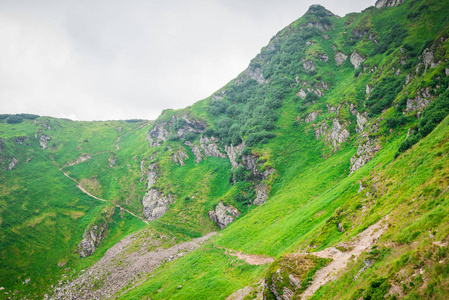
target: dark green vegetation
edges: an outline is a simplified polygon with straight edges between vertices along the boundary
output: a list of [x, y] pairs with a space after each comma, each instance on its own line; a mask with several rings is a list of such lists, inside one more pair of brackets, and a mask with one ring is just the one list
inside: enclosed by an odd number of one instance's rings
[[[119, 297], [127, 299], [223, 299], [244, 286], [256, 286], [264, 278], [268, 287], [263, 293], [269, 299], [275, 299], [271, 287], [278, 271], [277, 289], [293, 288], [289, 274], [301, 280], [292, 297], [298, 297], [313, 280], [314, 274], [328, 262], [312, 253], [332, 246], [345, 250], [341, 245], [388, 215], [386, 228], [375, 246], [350, 261], [335, 280], [321, 287], [313, 299], [447, 299], [449, 295], [449, 195], [449, 117], [448, 74], [449, 1], [406, 0], [402, 5], [389, 8], [371, 8], [339, 18], [320, 6], [312, 6], [304, 16], [276, 34], [238, 77], [209, 98], [182, 110], [167, 110], [153, 123], [137, 120], [110, 122], [82, 122], [24, 115], [0, 115], [0, 229], [0, 282], [8, 292], [41, 297], [64, 274], [74, 274], [90, 266], [123, 237], [144, 228], [170, 238], [164, 248], [219, 229], [209, 219], [208, 212], [217, 209], [219, 202], [237, 209], [242, 214], [217, 235], [196, 250], [173, 262], [164, 263], [135, 288]], [[158, 175], [152, 188], [172, 199], [167, 212], [148, 225], [115, 205], [125, 208], [141, 218], [150, 168]], [[92, 256], [81, 260], [76, 248], [86, 230], [99, 222], [108, 222], [107, 235]], [[255, 266], [228, 255], [223, 248], [276, 258], [275, 263]], [[92, 194], [107, 201], [103, 202], [82, 193], [62, 171], [75, 179]], [[263, 188], [270, 194], [265, 203], [257, 202]], [[307, 249], [308, 255], [297, 255], [300, 249]], [[111, 219], [105, 211], [114, 212]]]

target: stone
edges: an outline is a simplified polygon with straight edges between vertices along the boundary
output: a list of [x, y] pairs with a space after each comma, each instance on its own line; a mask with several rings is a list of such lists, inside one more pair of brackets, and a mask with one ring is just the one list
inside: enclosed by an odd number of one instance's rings
[[317, 114], [316, 112], [312, 112], [305, 118], [305, 122], [308, 123], [315, 121], [316, 117], [317, 119]]
[[314, 129], [315, 135], [317, 140], [319, 140], [319, 138], [325, 134], [325, 131], [329, 129], [329, 128], [327, 124], [328, 123], [322, 122], [320, 125], [315, 127]]
[[392, 7], [397, 6], [403, 3], [405, 1], [403, 0], [377, 0], [375, 4], [375, 6], [378, 10], [379, 9], [387, 7]]
[[344, 63], [343, 62], [349, 57], [343, 53], [339, 51], [335, 54], [334, 58], [335, 62], [336, 62], [337, 66], [342, 66], [340, 65]]
[[432, 51], [428, 49], [425, 49], [422, 55], [423, 62], [425, 67], [425, 70], [427, 70], [428, 66], [432, 64], [434, 60], [434, 55]]
[[300, 288], [301, 282], [301, 280], [297, 279], [294, 275], [290, 274], [289, 275], [289, 280], [292, 286], [293, 286], [297, 289]]
[[9, 165], [8, 170], [11, 171], [14, 167], [15, 169], [15, 167], [19, 161], [14, 157], [13, 156], [12, 160]]
[[358, 113], [357, 114], [357, 126], [356, 131], [357, 133], [361, 133], [362, 132], [364, 128], [366, 123], [367, 123], [367, 119], [362, 114]]
[[265, 184], [261, 183], [262, 184], [257, 185], [255, 190], [256, 192], [256, 197], [254, 201], [253, 202], [254, 205], [261, 205], [265, 203], [268, 197], [268, 190]]
[[47, 148], [47, 144], [51, 139], [52, 138], [44, 134], [42, 134], [39, 139], [39, 142], [43, 150], [45, 150]]
[[374, 87], [369, 86], [371, 85], [366, 85], [366, 94], [370, 94], [373, 88]]
[[143, 214], [149, 221], [153, 221], [159, 218], [167, 212], [169, 208], [169, 206], [172, 202], [171, 195], [166, 196], [153, 187], [146, 193], [142, 201], [143, 209]]
[[234, 168], [238, 167], [238, 163], [236, 161], [237, 156], [241, 155], [246, 145], [243, 141], [242, 143], [236, 146], [231, 145], [229, 146], [225, 146], [225, 150], [230, 160], [232, 167]]
[[222, 201], [220, 201], [217, 206], [215, 210], [212, 210], [207, 213], [209, 217], [216, 225], [222, 229], [226, 228], [226, 226], [233, 222], [240, 214], [240, 212], [235, 208], [231, 206], [225, 206]]
[[245, 72], [244, 74], [250, 78], [256, 81], [257, 81], [260, 85], [268, 81], [263, 77], [262, 71], [260, 67], [258, 67], [254, 69], [250, 66], [245, 70]]
[[86, 257], [92, 255], [95, 250], [100, 246], [101, 241], [105, 236], [108, 226], [108, 221], [112, 220], [114, 214], [114, 210], [112, 210], [107, 217], [107, 221], [87, 228], [84, 233], [82, 241], [78, 245], [78, 252], [81, 257]]
[[204, 151], [204, 155], [208, 157], [211, 156], [219, 158], [226, 158], [226, 155], [220, 152], [218, 145], [217, 146], [218, 139], [214, 137], [209, 137], [211, 138], [205, 137], [201, 137], [199, 141], [200, 142], [200, 146], [203, 150]]
[[183, 151], [179, 151], [175, 153], [174, 153], [172, 157], [173, 160], [175, 164], [179, 164], [178, 163], [182, 166], [184, 166], [184, 160], [188, 159], [189, 158], [185, 152]]
[[327, 140], [333, 144], [334, 149], [338, 149], [339, 144], [346, 142], [347, 138], [349, 138], [350, 134], [348, 130], [345, 129], [343, 125], [340, 124], [337, 118], [333, 119], [333, 125], [332, 130]]
[[357, 113], [357, 111], [354, 104], [352, 102], [350, 105], [350, 112], [352, 115], [356, 115]]
[[305, 99], [306, 95], [306, 93], [302, 88], [296, 95], [300, 97], [301, 99]]
[[354, 67], [354, 69], [358, 69], [359, 67], [365, 60], [358, 52], [354, 51], [351, 55], [350, 57], [350, 61], [351, 63]]
[[[377, 152], [381, 149], [379, 142], [377, 139], [373, 139], [367, 138], [369, 139], [364, 142], [360, 143], [357, 151], [350, 160], [350, 174], [354, 173], [356, 171], [363, 166], [372, 159]], [[361, 191], [359, 188], [359, 192]], [[362, 187], [361, 183], [360, 186]]]
[[329, 61], [329, 57], [325, 54], [320, 54], [322, 53], [318, 54], [318, 56], [320, 59], [321, 60], [325, 62], [328, 62]]
[[339, 232], [341, 233], [345, 231], [343, 226], [341, 222], [339, 223], [338, 223], [337, 227]]
[[313, 71], [317, 68], [316, 67], [313, 61], [311, 60], [304, 60], [303, 62], [303, 66], [305, 70], [309, 71]]

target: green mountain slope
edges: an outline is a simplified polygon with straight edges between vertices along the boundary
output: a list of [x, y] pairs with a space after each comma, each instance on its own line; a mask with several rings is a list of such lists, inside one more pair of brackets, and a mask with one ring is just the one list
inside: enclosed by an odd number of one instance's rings
[[[1, 248], [1, 282], [7, 297], [41, 297], [45, 294], [58, 298], [82, 297], [92, 292], [128, 299], [224, 299], [240, 289], [241, 298], [295, 299], [311, 295], [316, 299], [382, 299], [386, 298], [445, 299], [448, 295], [448, 239], [447, 212], [449, 178], [447, 174], [449, 110], [448, 19], [449, 1], [409, 0], [403, 1], [378, 1], [374, 7], [339, 18], [319, 5], [312, 6], [305, 15], [276, 34], [238, 77], [210, 97], [182, 110], [167, 110], [154, 122], [139, 121], [81, 122], [42, 117], [13, 124], [4, 116], [0, 125], [2, 178], [0, 204]], [[148, 272], [122, 278], [124, 285], [106, 286], [111, 277], [127, 266], [127, 256], [159, 251], [212, 232], [221, 231], [206, 242], [160, 263]], [[74, 283], [118, 241], [132, 233], [131, 246], [122, 249], [120, 261], [87, 287], [57, 283], [61, 279]], [[317, 278], [347, 254], [356, 253], [335, 273], [329, 273], [332, 280], [320, 287]], [[380, 235], [361, 244], [371, 227]]]

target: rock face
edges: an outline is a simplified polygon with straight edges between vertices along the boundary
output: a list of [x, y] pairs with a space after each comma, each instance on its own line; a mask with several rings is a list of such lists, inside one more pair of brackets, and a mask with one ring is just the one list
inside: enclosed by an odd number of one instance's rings
[[179, 163], [182, 167], [184, 164], [184, 160], [188, 159], [189, 158], [187, 154], [183, 151], [179, 151], [175, 153], [174, 153], [172, 157], [173, 161], [177, 164]]
[[380, 9], [381, 8], [388, 7], [392, 7], [397, 6], [403, 3], [405, 1], [403, 0], [377, 0], [375, 4], [376, 8]]
[[48, 143], [51, 139], [52, 138], [44, 134], [42, 134], [39, 139], [39, 142], [43, 150], [44, 150], [48, 147], [47, 146]]
[[143, 209], [143, 214], [149, 221], [153, 221], [161, 217], [168, 210], [169, 206], [172, 202], [171, 195], [166, 196], [160, 192], [155, 188], [151, 187], [156, 183], [157, 174], [155, 170], [156, 165], [152, 163], [149, 167], [148, 180], [148, 190], [145, 195], [142, 201]]
[[98, 248], [102, 240], [105, 236], [108, 227], [108, 223], [112, 218], [114, 214], [114, 209], [109, 214], [106, 210], [107, 216], [107, 221], [103, 223], [97, 224], [87, 228], [84, 233], [82, 241], [78, 245], [78, 250], [80, 257], [86, 257], [92, 255], [96, 248]]
[[171, 132], [175, 132], [173, 134], [179, 138], [184, 138], [186, 133], [191, 132], [198, 134], [202, 133], [206, 127], [206, 123], [191, 118], [187, 115], [180, 116], [172, 116], [170, 121], [156, 122], [153, 126], [149, 131], [147, 135], [147, 139], [151, 147], [155, 147], [159, 146], [166, 141]]
[[208, 157], [212, 156], [220, 158], [226, 158], [226, 155], [220, 152], [217, 144], [218, 140], [217, 138], [213, 137], [207, 138], [209, 137], [201, 137], [199, 141], [200, 142], [200, 146], [203, 150], [204, 151], [204, 155]]
[[421, 89], [419, 93], [416, 94], [415, 99], [409, 99], [408, 98], [406, 107], [405, 112], [408, 113], [416, 111], [421, 111], [425, 108], [430, 104], [430, 100], [431, 96], [429, 88], [425, 89]]
[[349, 136], [350, 134], [348, 130], [344, 128], [344, 126], [340, 124], [337, 118], [336, 117], [333, 121], [333, 125], [332, 130], [328, 138], [328, 141], [332, 143], [334, 148], [337, 149], [339, 145], [340, 144], [345, 142]]
[[303, 60], [303, 65], [304, 69], [308, 71], [312, 71], [316, 69], [316, 67], [313, 61], [311, 60], [305, 60], [304, 62]]
[[169, 210], [169, 206], [172, 202], [171, 195], [165, 196], [157, 190], [153, 188], [148, 191], [145, 195], [142, 201], [142, 204], [144, 208], [143, 211], [144, 216], [150, 221], [153, 221], [159, 218]]
[[[324, 122], [317, 126], [314, 126], [314, 130], [316, 139], [319, 140], [319, 138], [325, 134], [325, 133], [329, 128], [327, 124], [327, 123]], [[312, 124], [312, 126], [314, 125], [316, 124]]]
[[265, 203], [268, 197], [269, 193], [267, 188], [265, 184], [261, 183], [262, 184], [257, 185], [256, 190], [256, 198], [253, 202], [254, 205], [261, 205]]
[[343, 65], [343, 62], [349, 57], [343, 53], [339, 51], [339, 52], [336, 53], [334, 58], [337, 65], [337, 66], [341, 66], [342, 63]]
[[221, 200], [214, 211], [214, 210], [209, 211], [208, 214], [209, 218], [219, 227], [223, 229], [228, 225], [234, 221], [240, 214], [240, 212], [235, 208], [231, 206], [225, 206]]
[[244, 74], [250, 78], [256, 81], [260, 84], [264, 83], [267, 81], [263, 76], [262, 71], [260, 67], [258, 67], [254, 69], [251, 66], [246, 69]]
[[358, 52], [354, 51], [351, 55], [350, 60], [351, 63], [354, 67], [354, 69], [360, 68], [359, 67], [363, 62], [365, 60]]
[[316, 112], [312, 112], [305, 118], [305, 122], [308, 123], [315, 121], [316, 117], [317, 119], [317, 114]]
[[243, 141], [240, 145], [234, 146], [233, 145], [227, 146], [226, 145], [225, 150], [230, 160], [232, 167], [234, 168], [238, 167], [238, 163], [236, 161], [237, 156], [241, 155], [243, 150], [245, 147], [246, 146], [244, 142]]
[[19, 161], [14, 157], [13, 156], [12, 160], [9, 165], [8, 169], [9, 171], [13, 169], [17, 164]]
[[360, 144], [359, 146], [356, 154], [354, 154], [350, 161], [350, 171], [351, 175], [353, 173], [363, 166], [373, 158], [374, 156], [381, 148], [378, 140], [368, 138], [368, 140]]
[[366, 123], [367, 123], [367, 120], [364, 115], [361, 114], [357, 112], [357, 126], [356, 131], [357, 133], [361, 133], [362, 132], [364, 128]]

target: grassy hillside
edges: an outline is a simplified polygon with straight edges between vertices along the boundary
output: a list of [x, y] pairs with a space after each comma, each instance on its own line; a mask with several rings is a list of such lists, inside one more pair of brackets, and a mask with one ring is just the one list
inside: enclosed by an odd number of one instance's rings
[[[293, 297], [297, 297], [312, 282], [315, 272], [327, 263], [314, 258], [313, 253], [331, 247], [341, 248], [365, 229], [388, 216], [388, 226], [374, 247], [352, 261], [332, 282], [321, 287], [313, 297], [317, 299], [381, 299], [385, 298], [442, 299], [447, 298], [447, 219], [448, 185], [447, 167], [449, 111], [448, 19], [449, 1], [406, 0], [402, 5], [378, 9], [374, 7], [339, 18], [320, 6], [312, 6], [305, 15], [276, 34], [239, 76], [210, 97], [182, 110], [167, 110], [154, 122], [138, 121], [79, 122], [43, 117], [13, 123], [0, 119], [2, 195], [0, 199], [1, 283], [9, 293], [17, 290], [19, 298], [28, 295], [42, 296], [63, 274], [75, 277], [81, 269], [89, 267], [125, 235], [135, 232], [164, 234], [171, 238], [162, 246], [167, 247], [221, 229], [209, 218], [222, 205], [240, 212], [220, 233], [184, 257], [163, 264], [136, 287], [119, 296], [126, 299], [223, 299], [244, 286], [258, 287], [261, 279], [271, 282], [278, 265], [287, 267], [306, 281]], [[86, 229], [102, 222], [109, 223], [106, 236], [92, 256], [82, 259], [78, 257], [77, 248]], [[147, 225], [139, 218], [145, 218], [145, 202], [152, 190], [159, 194], [158, 209], [165, 209], [161, 216]], [[274, 264], [252, 265], [229, 255], [229, 250], [275, 258]], [[78, 190], [75, 179], [91, 194], [106, 201], [101, 201]], [[313, 254], [308, 258], [292, 260], [299, 251]], [[264, 291], [266, 299], [276, 299], [269, 285]], [[166, 207], [160, 203], [163, 197], [170, 200]], [[14, 157], [18, 162], [9, 170]]]

